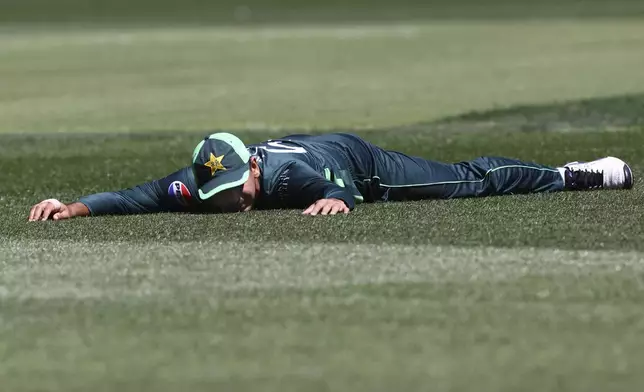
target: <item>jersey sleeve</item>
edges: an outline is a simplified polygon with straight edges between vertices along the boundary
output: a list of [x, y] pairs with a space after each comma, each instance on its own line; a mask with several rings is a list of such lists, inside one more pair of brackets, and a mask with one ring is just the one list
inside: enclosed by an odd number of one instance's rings
[[333, 198], [342, 200], [352, 210], [355, 206], [355, 200], [352, 194], [346, 189], [328, 180], [304, 162], [300, 161], [293, 161], [285, 165], [278, 178], [276, 183], [278, 196], [287, 207], [296, 208], [305, 208], [319, 200]]
[[141, 214], [145, 213], [193, 211], [197, 204], [197, 200], [194, 196], [197, 192], [195, 179], [191, 168], [186, 167], [163, 178], [135, 186], [131, 188], [113, 192], [105, 192], [81, 197], [79, 201], [89, 208], [91, 216], [108, 215]]

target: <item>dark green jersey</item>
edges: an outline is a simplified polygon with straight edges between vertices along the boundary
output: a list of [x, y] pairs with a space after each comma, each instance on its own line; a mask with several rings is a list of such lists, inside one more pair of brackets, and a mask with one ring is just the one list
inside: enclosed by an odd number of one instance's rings
[[364, 142], [357, 137], [345, 134], [329, 134], [320, 136], [294, 135], [249, 146], [251, 155], [256, 157], [262, 173], [261, 182], [261, 196], [257, 202], [256, 208], [305, 208], [322, 198], [335, 198], [343, 200], [352, 209], [356, 203], [365, 200], [356, 184], [371, 176], [368, 163], [372, 158], [366, 145], [361, 149], [356, 147]]

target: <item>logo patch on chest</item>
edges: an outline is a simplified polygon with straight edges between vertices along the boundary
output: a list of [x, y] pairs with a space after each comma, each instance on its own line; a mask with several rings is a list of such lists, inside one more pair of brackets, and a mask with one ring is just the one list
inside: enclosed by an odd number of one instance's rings
[[191, 201], [192, 197], [188, 189], [185, 184], [180, 181], [175, 181], [170, 184], [168, 189], [168, 193], [170, 197], [174, 198], [178, 203], [184, 206], [189, 206]]

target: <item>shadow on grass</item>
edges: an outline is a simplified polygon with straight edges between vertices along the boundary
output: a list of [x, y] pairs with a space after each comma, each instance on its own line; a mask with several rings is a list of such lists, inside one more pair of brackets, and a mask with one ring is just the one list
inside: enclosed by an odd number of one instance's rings
[[[317, 130], [286, 129], [278, 130], [273, 129], [235, 130], [234, 132], [248, 144], [254, 143], [291, 134], [305, 133], [312, 134], [339, 132], [348, 132], [366, 135], [403, 131], [425, 133], [448, 134], [464, 132], [564, 132], [594, 132], [636, 130], [644, 128], [644, 93], [585, 99], [573, 100], [543, 104], [523, 105], [468, 112], [435, 120], [391, 127], [364, 130], [344, 128]], [[0, 159], [5, 156], [4, 152], [15, 152], [21, 145], [39, 143], [46, 139], [54, 151], [59, 143], [69, 144], [70, 140], [84, 143], [88, 138], [95, 145], [117, 140], [136, 142], [156, 141], [166, 143], [187, 140], [191, 143], [210, 133], [223, 130], [214, 128], [201, 131], [186, 131], [152, 130], [128, 132], [102, 133], [54, 133], [3, 134], [3, 142], [0, 146]]]
[[480, 111], [474, 111], [433, 121], [397, 127], [396, 130], [419, 131], [443, 131], [447, 132], [460, 131], [512, 131], [535, 132], [607, 131], [631, 129], [644, 127], [644, 94], [632, 94], [609, 97], [575, 100], [536, 105], [524, 105]]

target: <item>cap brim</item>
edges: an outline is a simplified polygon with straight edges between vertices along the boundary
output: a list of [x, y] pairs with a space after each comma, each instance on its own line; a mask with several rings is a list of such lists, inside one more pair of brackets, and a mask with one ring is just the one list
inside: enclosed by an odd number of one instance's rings
[[243, 165], [235, 169], [220, 173], [214, 178], [203, 185], [198, 191], [200, 199], [205, 200], [222, 191], [242, 185], [248, 180], [250, 172], [248, 165]]

